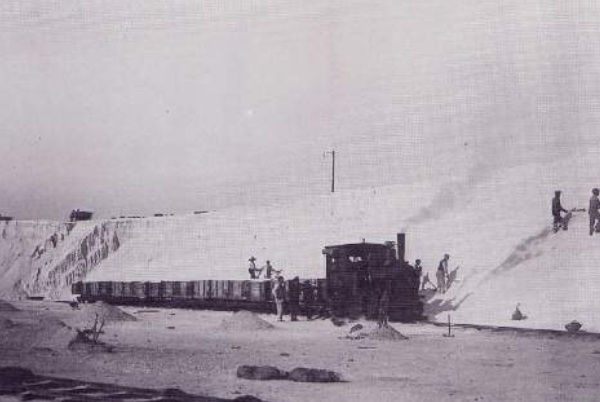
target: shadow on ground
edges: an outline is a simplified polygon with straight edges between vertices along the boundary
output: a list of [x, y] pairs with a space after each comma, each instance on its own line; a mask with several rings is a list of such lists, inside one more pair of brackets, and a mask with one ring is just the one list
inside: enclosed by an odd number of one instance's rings
[[0, 367], [0, 396], [14, 396], [24, 401], [35, 400], [59, 400], [63, 402], [88, 401], [123, 401], [184, 402], [223, 402], [227, 401], [246, 402], [261, 402], [260, 399], [250, 396], [241, 396], [232, 400], [188, 394], [176, 388], [158, 390], [120, 386], [118, 385], [88, 382], [68, 379], [48, 377], [36, 375], [29, 370], [18, 367]]

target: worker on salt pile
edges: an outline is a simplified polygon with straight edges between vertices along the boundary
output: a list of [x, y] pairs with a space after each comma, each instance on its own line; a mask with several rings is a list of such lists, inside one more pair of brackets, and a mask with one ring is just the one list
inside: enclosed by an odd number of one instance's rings
[[255, 264], [256, 258], [252, 255], [249, 260], [249, 266], [248, 271], [250, 275], [250, 279], [258, 279], [260, 275], [261, 269], [257, 269]]
[[278, 321], [283, 321], [284, 304], [286, 295], [286, 292], [284, 278], [283, 276], [279, 276], [275, 285], [273, 288], [272, 292], [276, 305]]
[[266, 266], [262, 269], [265, 269], [265, 278], [267, 279], [271, 279], [273, 276], [274, 273], [276, 277], [281, 274], [282, 270], [275, 270], [270, 261], [268, 259], [266, 262]]
[[553, 199], [552, 200], [553, 229], [556, 233], [560, 228], [562, 226], [564, 230], [567, 230], [567, 226], [563, 222], [563, 217], [561, 216], [561, 212], [568, 213], [568, 211], [562, 207], [560, 198], [561, 194], [561, 191], [557, 190]]
[[449, 254], [444, 254], [443, 259], [439, 263], [438, 268], [436, 272], [437, 286], [438, 291], [443, 294], [446, 292], [446, 280], [448, 277], [448, 262], [450, 257]]

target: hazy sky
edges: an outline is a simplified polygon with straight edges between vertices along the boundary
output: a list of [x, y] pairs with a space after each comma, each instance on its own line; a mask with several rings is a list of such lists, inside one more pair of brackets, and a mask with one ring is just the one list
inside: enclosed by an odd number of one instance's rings
[[596, 133], [600, 120], [600, 11], [597, 1], [397, 0], [292, 1], [288, 0], [242, 1], [5, 0], [0, 5], [0, 213], [23, 218], [64, 218], [73, 207], [91, 208], [101, 216], [180, 212], [223, 207], [248, 202], [273, 202], [287, 197], [328, 191], [329, 162], [322, 154], [334, 147], [338, 153], [338, 181], [340, 189], [463, 175], [567, 152], [587, 152], [600, 138]]

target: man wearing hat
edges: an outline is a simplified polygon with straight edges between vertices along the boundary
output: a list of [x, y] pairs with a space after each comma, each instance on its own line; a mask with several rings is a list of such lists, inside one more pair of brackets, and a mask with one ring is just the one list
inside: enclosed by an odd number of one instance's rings
[[565, 231], [566, 227], [563, 223], [563, 217], [561, 216], [561, 212], [569, 213], [568, 211], [562, 207], [560, 199], [561, 191], [557, 190], [553, 199], [552, 200], [552, 214], [554, 219], [553, 223], [553, 227], [555, 234], [562, 225]]
[[[256, 258], [253, 256], [251, 256], [249, 260], [249, 266], [248, 270], [251, 279], [258, 279], [259, 274], [260, 276], [260, 270], [257, 269], [255, 264]], [[258, 277], [257, 275], [257, 270], [258, 272]]]

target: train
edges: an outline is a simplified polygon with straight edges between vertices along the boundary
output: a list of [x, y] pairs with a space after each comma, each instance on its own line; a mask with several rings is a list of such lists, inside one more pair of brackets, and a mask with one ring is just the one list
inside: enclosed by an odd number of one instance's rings
[[[300, 309], [309, 309], [322, 316], [375, 319], [380, 315], [383, 303], [389, 321], [412, 322], [423, 318], [423, 304], [419, 296], [419, 276], [404, 259], [405, 247], [405, 235], [399, 232], [396, 242], [374, 243], [366, 242], [328, 246], [321, 250], [326, 260], [326, 278], [300, 279], [301, 287]], [[72, 292], [83, 302], [103, 301], [111, 304], [176, 307], [222, 310], [246, 310], [260, 312], [275, 312], [275, 305], [271, 290], [275, 282], [270, 280], [196, 280], [192, 281], [129, 282], [77, 282], [72, 285]], [[290, 280], [284, 282], [289, 289]]]

